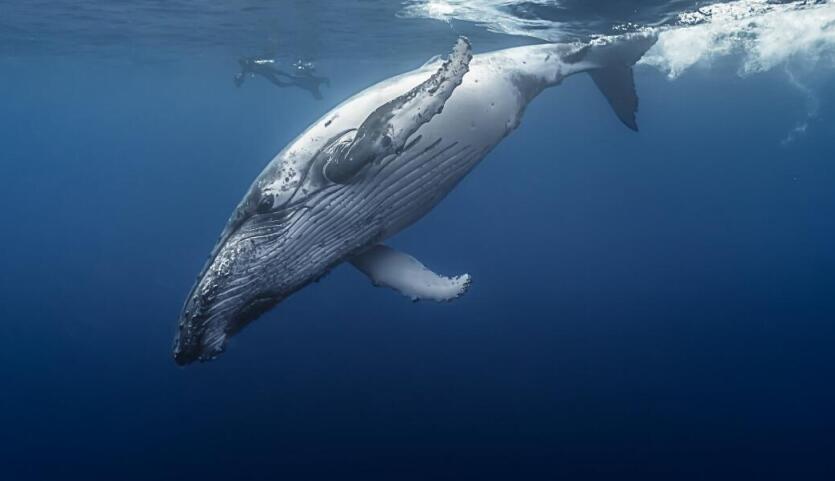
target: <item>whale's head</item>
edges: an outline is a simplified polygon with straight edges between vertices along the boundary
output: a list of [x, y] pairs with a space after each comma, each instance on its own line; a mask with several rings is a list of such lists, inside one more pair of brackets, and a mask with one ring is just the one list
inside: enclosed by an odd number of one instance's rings
[[353, 137], [353, 131], [341, 132], [319, 144], [308, 144], [305, 135], [282, 151], [258, 177], [231, 216], [189, 294], [181, 311], [173, 350], [175, 361], [181, 365], [213, 359], [223, 352], [228, 338], [294, 292], [321, 277], [348, 254], [362, 247], [376, 231], [363, 219], [345, 223], [362, 192], [326, 179], [324, 167]]
[[212, 359], [223, 351], [227, 338], [282, 298], [282, 293], [273, 284], [268, 274], [273, 265], [277, 269], [282, 260], [278, 250], [287, 220], [285, 216], [280, 215], [267, 209], [259, 208], [257, 191], [251, 191], [235, 211], [188, 295], [179, 318], [178, 331], [174, 345], [174, 359], [180, 365]]
[[296, 290], [323, 275], [329, 265], [321, 266], [328, 259], [315, 250], [322, 247], [307, 241], [306, 228], [319, 226], [322, 216], [321, 209], [311, 209], [308, 202], [313, 203], [316, 199], [299, 191], [297, 197], [278, 203], [272, 190], [275, 184], [269, 180], [279, 178], [280, 173], [267, 170], [254, 184], [232, 215], [190, 292], [181, 311], [173, 350], [175, 361], [181, 365], [213, 359], [223, 352], [227, 339]]

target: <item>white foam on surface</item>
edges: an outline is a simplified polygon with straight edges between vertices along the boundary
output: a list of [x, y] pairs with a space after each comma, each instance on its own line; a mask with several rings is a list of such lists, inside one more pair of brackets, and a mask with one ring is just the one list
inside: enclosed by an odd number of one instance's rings
[[[694, 68], [710, 68], [719, 59], [736, 66], [739, 75], [746, 76], [781, 68], [786, 72], [788, 86], [806, 99], [806, 113], [788, 132], [780, 143], [787, 146], [803, 136], [818, 118], [819, 103], [818, 94], [808, 86], [812, 74], [835, 67], [835, 0], [800, 0], [777, 3], [770, 0], [737, 0], [716, 3], [691, 11], [675, 12], [661, 25], [640, 25], [629, 23], [615, 26], [612, 33], [593, 35], [591, 40], [607, 40], [623, 32], [636, 31], [654, 32], [659, 36], [656, 45], [645, 54], [639, 64], [657, 69], [673, 80]], [[527, 36], [551, 42], [565, 42], [570, 28], [571, 11], [566, 10], [563, 22], [533, 18], [522, 18], [513, 14], [513, 7], [534, 4], [557, 10], [561, 8], [558, 0], [410, 0], [401, 14], [405, 16], [440, 20], [448, 22], [455, 20], [475, 23], [493, 32]]]
[[742, 0], [735, 2], [717, 4], [692, 12], [680, 14], [679, 25], [660, 29], [658, 44], [642, 59], [641, 64], [653, 66], [665, 72], [670, 78], [676, 78], [695, 65], [708, 65], [717, 58], [730, 55], [738, 55], [740, 59], [740, 74], [746, 74], [765, 71], [794, 60], [811, 64], [818, 64], [825, 60], [831, 67], [835, 48], [835, 3], [809, 4], [805, 2], [794, 2], [782, 4], [772, 4], [764, 0]]
[[[718, 3], [678, 14], [678, 18], [660, 27], [625, 25], [614, 30], [650, 30], [659, 33], [659, 42], [640, 63], [660, 69], [673, 79], [697, 65], [708, 66], [717, 58], [735, 55], [740, 59], [739, 70], [742, 75], [769, 70], [793, 60], [816, 65], [824, 62], [831, 67], [835, 56], [835, 0], [814, 2], [801, 0], [784, 3], [772, 3], [767, 0], [740, 0], [731, 2]], [[510, 6], [534, 3], [556, 9], [561, 8], [558, 0], [414, 0], [407, 3], [401, 14], [408, 17], [433, 19], [449, 22], [455, 20], [475, 23], [491, 31], [513, 35], [522, 35], [553, 42], [564, 41], [566, 23], [536, 18], [522, 18], [513, 14]]]

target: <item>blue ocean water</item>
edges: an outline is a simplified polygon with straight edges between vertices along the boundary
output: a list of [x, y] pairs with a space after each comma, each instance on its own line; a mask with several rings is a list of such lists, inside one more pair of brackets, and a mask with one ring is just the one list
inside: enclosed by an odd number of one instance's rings
[[[787, 35], [775, 48], [769, 28], [797, 25], [797, 12], [755, 0], [744, 6], [761, 29], [736, 31], [736, 17], [684, 25], [677, 15], [707, 3], [574, 2], [242, 2], [210, 7], [200, 2], [0, 2], [0, 180], [4, 213], [0, 254], [0, 314], [4, 340], [0, 356], [0, 465], [3, 479], [166, 480], [287, 480], [830, 479], [835, 475], [835, 295], [835, 137], [831, 24], [814, 22], [833, 14], [828, 2], [811, 2], [803, 37]], [[227, 352], [214, 362], [178, 367], [171, 358], [171, 343], [182, 302], [230, 213], [256, 175], [280, 149], [325, 112], [361, 89], [446, 52], [459, 34], [468, 34], [477, 52], [558, 38], [571, 41], [615, 32], [627, 22], [681, 32], [707, 25], [711, 53], [686, 66], [680, 51], [666, 50], [636, 69], [640, 133], [625, 130], [588, 77], [578, 75], [543, 93], [528, 107], [520, 128], [507, 138], [428, 216], [390, 241], [442, 273], [472, 273], [475, 282], [467, 295], [450, 304], [412, 303], [344, 266], [283, 302], [232, 339]], [[307, 57], [332, 81], [319, 102], [302, 90], [278, 88], [258, 78], [234, 88], [238, 56], [269, 52], [283, 61]], [[509, 22], [490, 23], [496, 7], [512, 19], [548, 22], [523, 33]]]

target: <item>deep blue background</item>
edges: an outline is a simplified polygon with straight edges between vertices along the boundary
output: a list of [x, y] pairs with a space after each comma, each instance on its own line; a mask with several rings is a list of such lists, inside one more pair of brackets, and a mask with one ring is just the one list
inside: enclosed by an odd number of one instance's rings
[[444, 274], [471, 273], [475, 281], [469, 295], [451, 304], [411, 303], [392, 292], [371, 287], [367, 279], [345, 266], [289, 299], [234, 339], [218, 361], [179, 369], [170, 357], [171, 342], [180, 305], [229, 213], [265, 163], [304, 127], [359, 88], [421, 63], [420, 59], [320, 65], [334, 82], [323, 101], [256, 81], [233, 88], [234, 58], [146, 64], [66, 58], [0, 59], [0, 172], [3, 213], [0, 252], [0, 468], [4, 480], [265, 480], [833, 479], [835, 475], [835, 154], [831, 99], [823, 96], [820, 116], [799, 140], [781, 147], [780, 140], [804, 114], [804, 98], [789, 87], [782, 72], [739, 78], [730, 69], [693, 72], [673, 82], [648, 69], [638, 71], [641, 134], [623, 129], [588, 79], [578, 77], [546, 92], [530, 106], [520, 129], [508, 138], [429, 216], [391, 242]]

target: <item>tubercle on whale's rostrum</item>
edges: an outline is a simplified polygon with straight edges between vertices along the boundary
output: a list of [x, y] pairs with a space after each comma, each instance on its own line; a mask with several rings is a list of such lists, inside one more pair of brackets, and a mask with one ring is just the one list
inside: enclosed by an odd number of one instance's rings
[[337, 183], [346, 183], [367, 164], [403, 150], [408, 138], [422, 126], [441, 112], [445, 103], [463, 80], [463, 76], [469, 71], [469, 63], [472, 58], [470, 42], [463, 35], [457, 41], [449, 57], [429, 79], [402, 95], [380, 106], [366, 118], [357, 130], [354, 139], [348, 147], [340, 150], [339, 154], [330, 159], [323, 169], [324, 175], [331, 181]]

